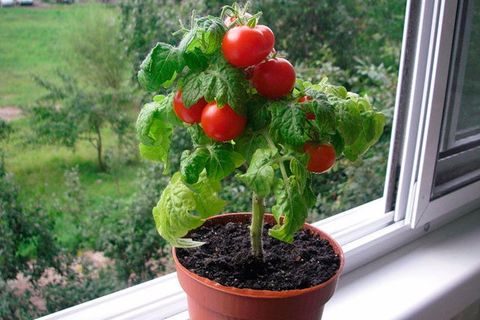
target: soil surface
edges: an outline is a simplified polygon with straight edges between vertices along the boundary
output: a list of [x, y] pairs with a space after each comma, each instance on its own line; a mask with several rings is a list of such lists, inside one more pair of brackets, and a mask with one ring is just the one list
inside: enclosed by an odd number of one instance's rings
[[277, 291], [308, 288], [324, 282], [331, 278], [339, 268], [340, 261], [329, 242], [308, 230], [299, 231], [295, 236], [292, 245], [282, 242], [268, 236], [268, 230], [272, 225], [265, 224], [263, 235], [265, 256], [263, 262], [256, 260], [250, 253], [249, 229], [247, 224], [230, 222], [225, 225], [202, 226], [188, 235], [195, 240], [206, 242], [203, 246], [191, 249], [177, 249], [177, 255], [180, 261], [186, 268], [199, 275], [207, 278], [226, 286]]

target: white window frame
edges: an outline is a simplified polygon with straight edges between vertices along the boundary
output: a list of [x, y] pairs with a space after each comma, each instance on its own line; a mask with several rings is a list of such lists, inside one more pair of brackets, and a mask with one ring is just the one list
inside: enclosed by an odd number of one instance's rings
[[[458, 0], [407, 0], [407, 4], [395, 111], [385, 189], [383, 197], [313, 224], [332, 234], [342, 245], [346, 258], [345, 274], [371, 261], [444, 225], [480, 206], [480, 182], [473, 183], [463, 188], [431, 201], [432, 183], [440, 136], [440, 131], [450, 60], [450, 48]], [[159, 311], [155, 314], [162, 319], [186, 319], [186, 298], [173, 273], [157, 279], [47, 316], [43, 320], [63, 319], [80, 314], [84, 316], [95, 314], [95, 319], [110, 319], [114, 313], [116, 319], [147, 319], [141, 316], [150, 312], [152, 307]], [[119, 302], [118, 307], [112, 312], [103, 308], [112, 298]], [[135, 301], [128, 302], [126, 292], [137, 292]], [[138, 299], [138, 290], [146, 290], [147, 300]], [[149, 295], [153, 287], [157, 292], [153, 298]], [[149, 306], [150, 298], [157, 302]]]

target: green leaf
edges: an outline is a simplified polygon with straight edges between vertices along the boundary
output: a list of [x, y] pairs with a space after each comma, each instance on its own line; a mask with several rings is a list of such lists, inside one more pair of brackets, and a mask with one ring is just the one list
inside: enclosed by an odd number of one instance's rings
[[173, 110], [172, 103], [173, 105], [173, 95], [171, 94], [167, 96], [158, 95], [154, 97], [154, 102], [148, 103], [141, 110], [137, 118], [136, 124], [137, 136], [141, 142], [147, 145], [154, 145], [157, 138], [153, 131], [152, 127], [156, 121], [160, 121], [169, 124], [173, 126], [181, 124], [180, 120], [178, 119]]
[[257, 149], [254, 153], [246, 173], [238, 176], [239, 180], [243, 182], [251, 189], [257, 194], [261, 197], [265, 197], [271, 194], [274, 183], [274, 169], [271, 162], [274, 157], [275, 153], [272, 149]]
[[192, 142], [194, 146], [203, 145], [213, 144], [214, 142], [213, 140], [206, 136], [201, 126], [197, 124], [193, 124], [195, 125], [188, 126], [187, 129], [188, 133], [189, 133], [192, 140]]
[[172, 96], [165, 97], [157, 96], [154, 102], [146, 104], [141, 110], [137, 119], [136, 126], [138, 139], [140, 140], [140, 152], [142, 156], [149, 160], [160, 161], [167, 164], [168, 154], [170, 147], [173, 130], [173, 124], [178, 123], [178, 119], [174, 114], [172, 110]]
[[344, 150], [345, 146], [345, 144], [342, 137], [338, 131], [334, 133], [334, 135], [330, 137], [330, 141], [331, 143], [334, 147], [336, 154], [337, 155], [341, 155]]
[[144, 158], [153, 161], [157, 161], [165, 163], [169, 160], [168, 159], [169, 145], [158, 145], [154, 146], [150, 145], [146, 145], [140, 142], [139, 147], [140, 155]]
[[218, 144], [217, 144], [196, 148], [193, 153], [186, 151], [182, 154], [180, 171], [184, 180], [188, 183], [195, 183], [203, 169], [206, 169], [206, 173], [209, 179], [216, 181], [219, 181], [232, 173], [237, 168], [243, 164], [245, 160], [243, 158], [238, 152], [234, 151], [231, 145]]
[[291, 173], [295, 176], [295, 180], [298, 184], [299, 182], [298, 189], [300, 190], [304, 190], [306, 186], [308, 174], [306, 167], [308, 157], [304, 156], [301, 162], [298, 158], [295, 158], [291, 159], [290, 164], [290, 169]]
[[182, 101], [187, 108], [188, 108], [194, 104], [200, 99], [204, 96], [205, 92], [203, 82], [202, 74], [197, 72], [190, 72], [185, 76], [182, 86]]
[[188, 98], [190, 102], [199, 96], [201, 91], [205, 99], [209, 102], [216, 101], [219, 106], [227, 104], [239, 114], [245, 114], [244, 106], [245, 102], [248, 98], [248, 91], [249, 85], [241, 70], [233, 67], [225, 61], [221, 53], [212, 61], [208, 69], [185, 78], [183, 85], [185, 93], [189, 87], [196, 91]]
[[162, 43], [158, 43], [150, 52], [141, 64], [137, 77], [140, 84], [148, 91], [155, 91], [159, 90], [161, 86], [173, 80], [177, 73], [181, 72], [184, 67], [184, 64], [178, 49], [168, 44]]
[[355, 102], [351, 100], [347, 100], [337, 107], [337, 126], [338, 130], [342, 137], [346, 145], [352, 145], [359, 137], [362, 131], [362, 119], [359, 108]]
[[318, 129], [320, 133], [325, 134], [331, 134], [335, 133], [336, 125], [336, 118], [334, 106], [332, 104], [325, 95], [320, 95], [322, 96], [316, 98], [314, 102], [313, 113], [315, 114], [315, 118], [314, 122]]
[[301, 185], [295, 176], [290, 176], [287, 181], [287, 184], [283, 183], [279, 183], [275, 191], [276, 203], [272, 208], [272, 212], [279, 222], [281, 216], [283, 216], [283, 222], [275, 226], [269, 230], [269, 235], [281, 241], [289, 243], [293, 242], [294, 235], [298, 230], [302, 228], [307, 217], [310, 197], [306, 199], [303, 193], [305, 191], [298, 187]]
[[354, 161], [359, 157], [365, 153], [372, 145], [376, 143], [382, 134], [386, 120], [383, 114], [372, 111], [362, 115], [363, 119], [363, 126], [362, 131], [359, 137], [354, 144], [345, 147], [344, 153], [345, 157], [349, 160]]
[[226, 31], [226, 26], [220, 18], [212, 16], [203, 17], [198, 19], [197, 23], [199, 31], [199, 36], [201, 40], [201, 48], [203, 53], [209, 54], [213, 54], [220, 49], [224, 35]]
[[216, 144], [207, 148], [210, 154], [208, 160], [206, 164], [206, 168], [207, 174], [210, 179], [216, 180], [220, 180], [224, 178], [230, 174], [238, 167], [242, 165], [244, 161], [243, 157], [233, 149], [230, 145], [220, 144]]
[[189, 187], [194, 191], [194, 196], [196, 203], [196, 210], [202, 218], [207, 218], [213, 215], [220, 213], [223, 209], [226, 204], [226, 202], [218, 197], [217, 194], [221, 189], [221, 185], [220, 181], [213, 180], [207, 177], [205, 171], [203, 171], [198, 182]]
[[265, 138], [262, 134], [245, 134], [240, 137], [235, 145], [235, 150], [241, 154], [247, 163], [251, 163], [251, 160], [256, 150], [260, 148], [268, 148], [268, 144]]
[[192, 153], [186, 149], [182, 154], [181, 159], [180, 170], [182, 177], [187, 183], [192, 184], [197, 182], [202, 171], [204, 170], [210, 155], [206, 148], [198, 148]]
[[212, 183], [204, 174], [196, 184], [189, 186], [182, 181], [180, 173], [175, 173], [172, 177], [168, 186], [165, 188], [157, 205], [153, 210], [153, 214], [157, 230], [161, 236], [173, 246], [178, 247], [192, 247], [201, 245], [204, 243], [192, 241], [191, 239], [182, 239], [189, 231], [202, 225], [205, 218], [220, 213], [225, 203], [223, 200], [219, 199], [216, 193], [220, 187], [218, 182]]
[[195, 21], [195, 26], [188, 32], [184, 36], [179, 45], [179, 49], [186, 64], [191, 70], [198, 71], [206, 69], [211, 55], [220, 49], [222, 41], [226, 28], [220, 18], [209, 16], [200, 18]]
[[284, 101], [278, 101], [271, 103], [269, 107], [272, 113], [271, 132], [274, 139], [282, 143], [286, 143], [298, 147], [303, 145], [307, 141], [306, 128], [306, 122], [307, 120], [304, 112], [298, 104], [291, 105]]
[[260, 97], [256, 97], [255, 99], [250, 100], [246, 103], [247, 107], [247, 112], [248, 126], [255, 131], [260, 130], [267, 127], [271, 120], [271, 114], [266, 100]]

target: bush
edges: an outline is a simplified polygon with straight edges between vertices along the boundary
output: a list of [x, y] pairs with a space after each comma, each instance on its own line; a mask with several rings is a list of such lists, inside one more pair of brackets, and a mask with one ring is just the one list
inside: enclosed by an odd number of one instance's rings
[[115, 260], [115, 267], [120, 278], [131, 283], [137, 283], [152, 279], [162, 273], [165, 269], [163, 261], [169, 253], [165, 242], [157, 233], [152, 215], [152, 210], [168, 181], [162, 173], [163, 167], [156, 164], [146, 164], [139, 175], [138, 188], [131, 201], [123, 207], [123, 215], [112, 224], [101, 223], [101, 235], [97, 247], [105, 252], [106, 256]]
[[13, 183], [12, 176], [6, 173], [2, 162], [0, 160], [0, 278], [4, 280], [10, 279], [14, 279], [20, 271], [37, 279], [46, 267], [59, 267], [56, 257], [59, 251], [52, 233], [53, 227], [53, 222], [45, 212], [39, 208], [28, 209], [22, 206], [19, 200], [19, 191], [16, 185]]

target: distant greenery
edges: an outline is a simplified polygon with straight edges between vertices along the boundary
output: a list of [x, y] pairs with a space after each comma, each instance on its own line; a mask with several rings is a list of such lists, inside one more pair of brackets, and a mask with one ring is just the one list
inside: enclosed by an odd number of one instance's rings
[[25, 106], [32, 103], [45, 93], [44, 89], [36, 85], [32, 78], [35, 74], [49, 80], [53, 79], [55, 70], [67, 68], [67, 62], [65, 58], [67, 40], [66, 36], [78, 21], [84, 21], [92, 10], [115, 13], [115, 9], [109, 6], [93, 3], [83, 5], [63, 6], [56, 6], [46, 9], [41, 9], [29, 7], [1, 8], [0, 13], [0, 106]]

